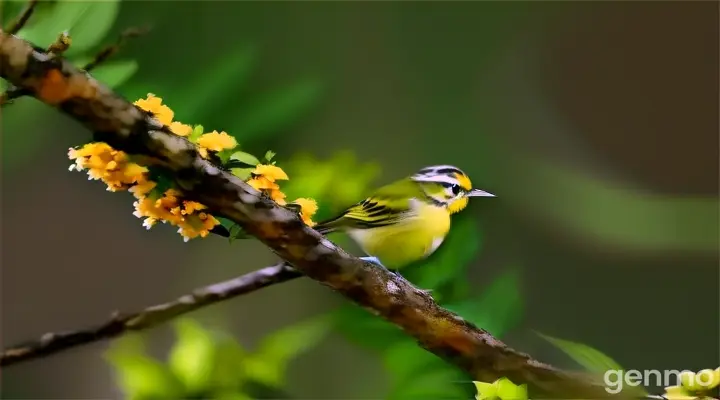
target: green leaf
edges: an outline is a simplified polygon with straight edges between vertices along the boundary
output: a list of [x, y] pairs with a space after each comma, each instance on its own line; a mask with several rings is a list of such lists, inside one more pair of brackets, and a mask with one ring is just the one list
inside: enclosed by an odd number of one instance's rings
[[106, 354], [109, 363], [114, 367], [117, 381], [126, 398], [137, 399], [158, 398], [156, 399], [182, 398], [182, 388], [180, 383], [168, 369], [160, 362], [145, 355], [142, 346], [142, 340], [138, 337], [127, 336], [117, 341]]
[[212, 67], [204, 67], [200, 73], [201, 76], [191, 79], [183, 85], [184, 90], [180, 93], [175, 94], [171, 97], [183, 100], [173, 107], [175, 113], [185, 119], [190, 119], [198, 121], [203, 120], [212, 109], [208, 104], [219, 104], [228, 96], [236, 97], [238, 93], [247, 82], [257, 58], [255, 46], [234, 47], [234, 52], [220, 57]]
[[506, 378], [501, 378], [492, 383], [473, 381], [477, 391], [476, 400], [489, 400], [493, 399], [508, 400], [527, 400], [528, 398], [526, 385], [515, 385], [513, 382]]
[[89, 2], [66, 0], [60, 0], [51, 5], [48, 18], [44, 18], [41, 24], [36, 21], [19, 32], [18, 36], [40, 47], [47, 47], [56, 40], [59, 34], [64, 31], [68, 31], [73, 39], [73, 45], [70, 47], [76, 47], [75, 41], [80, 38], [75, 38], [73, 28], [86, 13], [93, 3]]
[[316, 81], [307, 81], [298, 83], [283, 89], [277, 90], [267, 94], [248, 106], [247, 110], [237, 119], [237, 125], [232, 128], [232, 135], [241, 143], [270, 133], [274, 133], [286, 127], [307, 111], [318, 99], [322, 88]]
[[103, 83], [110, 88], [115, 88], [121, 85], [131, 78], [137, 71], [139, 66], [136, 60], [124, 60], [120, 61], [109, 61], [102, 64], [92, 71], [91, 74], [94, 78]]
[[499, 397], [503, 400], [527, 400], [527, 390], [526, 385], [515, 385], [513, 382], [506, 378], [502, 378], [497, 381], [497, 393]]
[[245, 164], [254, 166], [260, 163], [260, 162], [254, 155], [244, 152], [240, 151], [237, 151], [230, 156], [230, 160], [236, 160]]
[[230, 229], [230, 237], [229, 239], [231, 243], [235, 240], [244, 239], [250, 238], [251, 236], [242, 229], [243, 228], [236, 224]]
[[263, 339], [255, 352], [243, 361], [245, 372], [248, 377], [257, 382], [273, 387], [278, 387], [284, 385], [285, 371], [288, 363], [294, 358], [318, 344], [329, 333], [330, 325], [327, 317], [318, 317], [293, 325], [268, 335]]
[[72, 27], [69, 32], [73, 40], [73, 42], [66, 54], [70, 56], [84, 53], [100, 43], [106, 36], [113, 25], [119, 13], [120, 4], [120, 0], [103, 0], [101, 1], [87, 1], [88, 5], [79, 19]]
[[458, 218], [457, 222], [454, 222], [451, 232], [437, 251], [427, 262], [417, 267], [418, 275], [416, 282], [419, 287], [430, 289], [436, 289], [449, 282], [465, 280], [463, 275], [469, 264], [477, 254], [480, 248], [481, 237], [473, 218]]
[[615, 361], [608, 356], [597, 350], [587, 345], [566, 340], [552, 337], [538, 332], [538, 335], [549, 342], [569, 356], [572, 359], [590, 372], [599, 373], [604, 373], [609, 370], [620, 371], [624, 369]]
[[196, 143], [200, 136], [202, 136], [204, 132], [204, 127], [201, 125], [194, 125], [193, 130], [189, 136], [188, 135], [188, 140], [194, 143]]
[[231, 173], [242, 180], [245, 180], [249, 179], [254, 168], [231, 168]]
[[519, 288], [519, 275], [517, 271], [511, 270], [495, 280], [488, 288], [483, 290], [480, 298], [467, 300], [455, 305], [448, 305], [447, 308], [457, 313], [464, 318], [485, 329], [495, 336], [501, 336], [518, 323], [522, 315], [522, 301]]
[[182, 381], [189, 392], [199, 392], [206, 389], [211, 378], [213, 366], [216, 358], [215, 340], [212, 334], [201, 327], [197, 322], [187, 319], [180, 319], [175, 324], [177, 339], [170, 353], [169, 360], [169, 366], [173, 373]]
[[223, 334], [216, 337], [216, 356], [212, 374], [210, 387], [215, 390], [234, 391], [241, 387], [246, 380], [246, 376], [242, 373], [243, 367], [243, 361], [248, 354], [239, 343], [231, 337]]
[[273, 160], [271, 159], [277, 154], [272, 151], [268, 150], [265, 155], [264, 157], [265, 161], [269, 162]]

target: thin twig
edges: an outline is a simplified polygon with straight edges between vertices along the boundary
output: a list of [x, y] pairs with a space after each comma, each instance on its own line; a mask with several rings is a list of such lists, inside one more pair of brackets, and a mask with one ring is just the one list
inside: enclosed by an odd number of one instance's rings
[[[65, 60], [52, 58], [35, 50], [32, 45], [16, 37], [0, 32], [0, 76], [17, 86], [29, 90], [33, 96], [83, 124], [93, 133], [93, 140], [106, 143], [131, 155], [141, 155], [152, 159], [174, 177], [174, 186], [181, 189], [184, 197], [204, 204], [213, 215], [224, 217], [238, 224], [246, 232], [261, 241], [300, 272], [337, 292], [349, 300], [392, 323], [417, 340], [420, 346], [470, 374], [476, 380], [488, 382], [505, 377], [517, 383], [527, 383], [535, 393], [554, 398], [604, 398], [617, 396], [607, 392], [600, 377], [562, 371], [514, 349], [455, 313], [441, 307], [427, 294], [386, 270], [352, 256], [303, 223], [296, 213], [268, 200], [246, 183], [201, 157], [193, 143], [174, 134], [164, 125]], [[629, 388], [618, 397], [635, 397], [635, 388]]]
[[142, 28], [132, 27], [134, 28], [129, 28], [122, 32], [114, 43], [101, 49], [95, 56], [94, 59], [87, 64], [82, 68], [88, 73], [98, 66], [117, 53], [125, 44], [127, 40], [147, 34], [151, 28], [147, 27], [140, 27]]
[[44, 334], [38, 339], [5, 348], [0, 356], [0, 366], [7, 366], [35, 358], [46, 356], [83, 345], [119, 336], [130, 331], [137, 331], [154, 327], [180, 315], [194, 311], [200, 308], [251, 292], [274, 284], [289, 281], [303, 275], [284, 263], [279, 263], [236, 278], [197, 289], [190, 294], [182, 296], [172, 301], [148, 307], [140, 311], [128, 314], [114, 313], [107, 321], [79, 330]]
[[17, 34], [26, 24], [34, 12], [36, 7], [38, 3], [38, 0], [30, 0], [20, 14], [10, 25], [7, 29], [7, 32], [12, 35]]

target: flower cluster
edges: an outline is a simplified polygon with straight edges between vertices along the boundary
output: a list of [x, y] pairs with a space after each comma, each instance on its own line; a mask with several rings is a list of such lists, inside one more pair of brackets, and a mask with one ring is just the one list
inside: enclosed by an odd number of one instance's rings
[[[185, 241], [197, 237], [206, 237], [220, 221], [207, 212], [207, 207], [200, 203], [184, 199], [181, 192], [171, 187], [160, 190], [158, 183], [151, 179], [150, 169], [133, 161], [129, 155], [101, 142], [93, 142], [76, 149], [69, 149], [68, 157], [75, 162], [70, 166], [70, 170], [86, 170], [91, 180], [100, 180], [106, 184], [109, 191], [130, 191], [136, 199], [134, 215], [145, 220], [143, 224], [148, 230], [158, 222], [168, 223], [178, 227], [178, 233], [184, 237]], [[152, 113], [157, 120], [168, 127], [176, 135], [186, 137], [197, 146], [199, 154], [206, 159], [211, 152], [217, 153], [233, 151], [238, 145], [235, 138], [224, 132], [213, 131], [205, 134], [201, 125], [193, 127], [174, 120], [174, 112], [166, 105], [162, 104], [162, 99], [152, 94], [148, 94], [147, 98], [138, 100], [134, 104], [142, 110]], [[257, 190], [261, 191], [280, 205], [287, 205], [286, 196], [280, 189], [277, 180], [287, 180], [288, 176], [281, 168], [274, 165], [258, 163], [250, 172], [246, 182]], [[317, 205], [313, 199], [299, 198], [292, 202], [299, 206], [301, 219], [310, 226], [315, 225], [311, 218], [317, 210]]]

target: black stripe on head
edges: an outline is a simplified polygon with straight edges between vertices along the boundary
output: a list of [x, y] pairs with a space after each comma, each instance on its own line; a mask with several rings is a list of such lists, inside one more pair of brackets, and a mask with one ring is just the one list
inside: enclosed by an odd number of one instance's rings
[[451, 166], [430, 166], [432, 167], [427, 167], [420, 170], [417, 174], [420, 175], [436, 174], [441, 175], [450, 175], [455, 174], [464, 175], [464, 173], [459, 169], [455, 167]]
[[460, 175], [464, 175], [464, 173], [460, 170], [456, 168], [443, 168], [437, 170], [436, 173], [446, 175], [456, 174]]

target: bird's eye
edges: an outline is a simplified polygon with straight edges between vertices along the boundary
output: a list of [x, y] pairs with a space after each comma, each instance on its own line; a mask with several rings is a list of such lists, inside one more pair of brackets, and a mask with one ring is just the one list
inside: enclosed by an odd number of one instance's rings
[[452, 193], [456, 196], [460, 194], [461, 190], [460, 186], [457, 184], [453, 184], [451, 187], [451, 189]]

